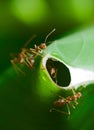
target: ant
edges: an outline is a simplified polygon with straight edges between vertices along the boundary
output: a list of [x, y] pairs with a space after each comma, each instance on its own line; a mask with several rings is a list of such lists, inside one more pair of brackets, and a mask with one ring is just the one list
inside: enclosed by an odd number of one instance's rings
[[47, 47], [46, 46], [46, 42], [49, 36], [56, 30], [54, 29], [46, 36], [45, 41], [44, 43], [42, 43], [38, 46], [36, 46], [36, 44], [34, 49], [31, 48], [27, 49], [26, 47], [30, 42], [32, 39], [36, 37], [36, 35], [34, 35], [30, 38], [28, 42], [26, 42], [26, 43], [23, 48], [22, 48], [20, 53], [19, 53], [17, 57], [14, 57], [11, 61], [11, 62], [15, 68], [15, 70], [18, 70], [23, 73], [19, 68], [20, 67], [17, 67], [16, 63], [21, 64], [25, 63], [28, 67], [32, 68], [34, 63], [34, 60], [37, 55], [41, 55], [41, 53], [42, 49], [46, 49]]
[[54, 102], [54, 105], [57, 107], [63, 107], [65, 104], [67, 108], [67, 112], [65, 112], [55, 108], [50, 109], [50, 112], [54, 111], [53, 110], [63, 114], [70, 115], [70, 112], [69, 105], [73, 108], [75, 109], [75, 107], [73, 103], [74, 102], [77, 106], [78, 104], [77, 99], [78, 99], [83, 95], [79, 92], [76, 93], [73, 89], [72, 87], [72, 89], [73, 95], [71, 96], [69, 96], [65, 98], [61, 96], [59, 96], [59, 99]]
[[17, 70], [18, 70], [23, 73], [23, 71], [20, 71], [22, 70], [18, 68], [20, 67], [17, 67], [16, 63], [21, 64], [25, 63], [28, 67], [32, 67], [34, 62], [33, 60], [31, 61], [29, 57], [30, 57], [29, 51], [30, 50], [25, 47], [29, 44], [29, 42], [37, 36], [35, 35], [33, 35], [29, 40], [29, 41], [27, 41], [23, 48], [22, 48], [20, 53], [15, 57], [11, 60], [10, 60], [16, 71]]
[[46, 44], [48, 37], [55, 31], [55, 27], [46, 37], [44, 43], [41, 43], [38, 47], [36, 44], [34, 49], [30, 48], [30, 50], [33, 54], [34, 55], [30, 58], [34, 58], [38, 55], [42, 55], [43, 54], [42, 51], [43, 50], [47, 48]]

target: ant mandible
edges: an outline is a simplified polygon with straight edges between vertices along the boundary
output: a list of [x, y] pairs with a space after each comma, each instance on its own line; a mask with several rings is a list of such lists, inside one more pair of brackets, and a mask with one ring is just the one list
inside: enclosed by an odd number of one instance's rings
[[65, 104], [67, 108], [67, 112], [60, 110], [56, 108], [54, 108], [50, 109], [50, 112], [55, 111], [56, 111], [63, 114], [70, 115], [70, 112], [69, 105], [73, 108], [75, 109], [75, 107], [73, 103], [74, 102], [77, 106], [78, 104], [77, 99], [78, 99], [83, 95], [79, 92], [76, 93], [73, 89], [72, 87], [72, 89], [73, 95], [71, 96], [69, 96], [65, 98], [61, 96], [59, 96], [59, 99], [54, 102], [54, 106], [57, 107], [63, 107]]

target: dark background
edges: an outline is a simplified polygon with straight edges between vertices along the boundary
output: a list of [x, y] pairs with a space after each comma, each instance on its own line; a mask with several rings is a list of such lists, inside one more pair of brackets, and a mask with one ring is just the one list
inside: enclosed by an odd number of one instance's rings
[[38, 36], [29, 44], [29, 47], [33, 47], [34, 44], [39, 44], [44, 41], [46, 35], [54, 28], [56, 28], [56, 32], [51, 35], [48, 40], [48, 41], [53, 40], [57, 37], [64, 34], [64, 36], [67, 32], [71, 32], [71, 31], [80, 27], [87, 26], [94, 23], [94, 0], [45, 0], [0, 0], [0, 71], [1, 73], [5, 71], [10, 65], [10, 54], [19, 52], [21, 47], [23, 47], [23, 46], [34, 33]]

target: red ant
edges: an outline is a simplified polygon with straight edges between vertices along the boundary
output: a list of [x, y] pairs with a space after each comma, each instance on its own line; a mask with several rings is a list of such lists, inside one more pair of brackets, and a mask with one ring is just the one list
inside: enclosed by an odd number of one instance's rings
[[46, 44], [48, 37], [55, 31], [55, 27], [46, 37], [44, 43], [42, 43], [38, 46], [36, 46], [36, 44], [34, 49], [30, 48], [30, 50], [33, 54], [34, 55], [30, 58], [34, 58], [38, 55], [42, 55], [42, 53], [43, 55], [42, 50], [47, 48]]
[[29, 39], [28, 43], [27, 41], [26, 43], [23, 48], [22, 48], [20, 53], [19, 53], [17, 57], [14, 57], [11, 61], [11, 62], [13, 65], [16, 71], [17, 70], [18, 70], [23, 73], [23, 71], [20, 71], [22, 70], [18, 68], [20, 67], [17, 67], [16, 63], [21, 64], [25, 63], [28, 67], [32, 67], [34, 62], [33, 59], [31, 62], [30, 58], [29, 49], [26, 48], [26, 47], [32, 39], [36, 37], [36, 35], [34, 35]]
[[35, 45], [35, 49], [29, 48], [28, 50], [26, 47], [30, 42], [33, 38], [35, 38], [36, 35], [35, 35], [32, 37], [31, 38], [24, 46], [24, 49], [23, 47], [20, 53], [19, 53], [17, 57], [14, 57], [11, 61], [11, 62], [15, 68], [16, 69], [23, 73], [19, 68], [20, 67], [17, 67], [16, 63], [20, 64], [25, 63], [28, 67], [32, 68], [34, 63], [34, 59], [37, 55], [41, 55], [41, 53], [42, 49], [46, 49], [46, 44], [47, 38], [56, 30], [54, 29], [46, 36], [45, 41], [46, 42], [42, 43], [38, 46]]
[[65, 98], [61, 96], [59, 96], [59, 99], [54, 102], [54, 105], [57, 107], [64, 107], [62, 106], [66, 105], [68, 112], [65, 112], [55, 108], [53, 108], [49, 111], [52, 112], [54, 110], [63, 114], [71, 115], [70, 114], [69, 104], [72, 108], [76, 109], [75, 108], [75, 105], [74, 107], [73, 102], [77, 105], [78, 104], [77, 99], [78, 99], [83, 95], [79, 92], [76, 93], [72, 88], [73, 95], [71, 96], [69, 96]]

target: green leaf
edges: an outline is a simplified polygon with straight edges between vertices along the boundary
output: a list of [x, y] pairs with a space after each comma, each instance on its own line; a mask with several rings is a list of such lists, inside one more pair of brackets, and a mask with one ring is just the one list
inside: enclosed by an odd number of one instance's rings
[[[49, 45], [47, 50], [45, 51], [49, 54], [49, 57], [54, 56], [54, 60], [49, 63], [45, 58], [47, 55], [43, 57], [38, 56], [35, 60], [35, 63], [32, 69], [28, 68], [26, 67], [28, 66], [21, 67], [22, 71], [26, 72], [25, 73], [25, 77], [24, 75], [20, 73], [20, 75], [16, 75], [15, 72], [12, 67], [10, 68], [2, 74], [0, 81], [0, 128], [3, 130], [8, 130], [6, 129], [15, 130], [38, 130], [36, 129], [45, 130], [53, 130], [51, 129], [58, 130], [63, 130], [61, 129], [71, 130], [75, 129], [80, 130], [85, 130], [92, 129], [93, 125], [94, 116], [93, 111], [94, 107], [93, 103], [94, 99], [94, 84], [90, 84], [85, 87], [84, 86], [80, 86], [74, 91], [78, 92], [82, 92], [82, 96], [78, 101], [79, 104], [77, 106], [74, 101], [73, 104], [77, 107], [74, 109], [69, 105], [70, 112], [71, 114], [69, 116], [55, 111], [50, 112], [54, 106], [58, 111], [59, 107], [57, 107], [52, 103], [61, 97], [58, 96], [61, 96], [66, 98], [69, 96], [73, 96], [73, 93], [71, 89], [67, 87], [62, 87], [64, 82], [63, 81], [66, 77], [66, 83], [70, 84], [71, 80], [70, 78], [71, 74], [68, 69], [66, 65], [68, 65], [74, 67], [78, 67], [94, 71], [93, 63], [94, 65], [93, 56], [93, 48], [94, 44], [93, 41], [93, 37], [94, 27], [92, 27], [79, 32], [78, 32], [66, 37], [59, 39], [55, 41], [50, 45]], [[56, 71], [54, 77], [51, 73], [51, 69], [46, 69], [50, 66], [58, 70], [56, 74]], [[67, 113], [67, 109], [65, 106], [60, 109], [61, 110]], [[67, 64], [65, 65], [62, 61], [63, 61]], [[66, 76], [67, 76], [69, 80], [67, 80]], [[54, 65], [52, 63], [56, 62]], [[63, 75], [63, 79], [61, 80], [61, 79]], [[57, 76], [58, 73], [58, 78]]]
[[64, 61], [68, 64], [72, 66], [83, 68], [89, 69], [90, 70], [94, 70], [94, 62], [93, 57], [94, 59], [94, 52], [93, 54], [94, 48], [94, 26], [92, 26], [83, 30], [72, 34], [68, 36], [62, 38], [58, 40], [52, 42], [52, 43], [48, 48], [48, 53], [49, 53], [54, 56], [59, 58]]

